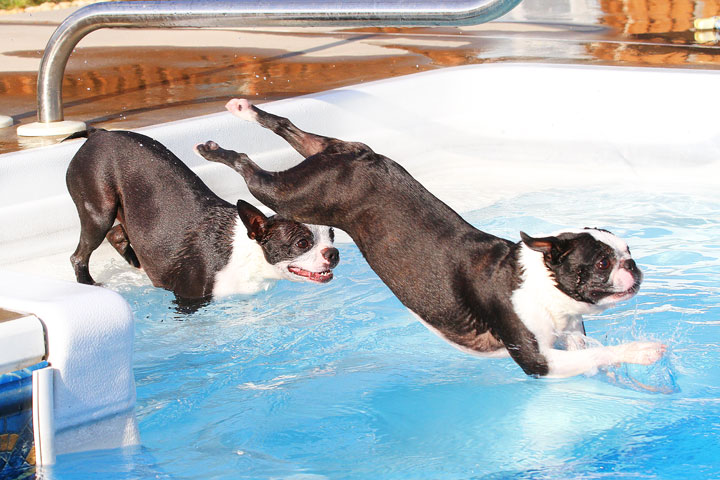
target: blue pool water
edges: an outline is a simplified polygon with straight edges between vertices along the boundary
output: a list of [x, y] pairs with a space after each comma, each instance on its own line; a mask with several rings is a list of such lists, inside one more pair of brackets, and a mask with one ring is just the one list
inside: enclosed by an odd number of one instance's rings
[[137, 415], [143, 444], [139, 447], [60, 456], [46, 479], [220, 479], [271, 478], [304, 479], [594, 479], [598, 478], [667, 479], [720, 478], [720, 196], [590, 191], [582, 193], [557, 190], [528, 194], [472, 212], [465, 217], [483, 230], [516, 239], [520, 230], [539, 235], [566, 227], [597, 226], [607, 228], [627, 240], [646, 278], [638, 297], [586, 322], [587, 334], [606, 344], [637, 339], [658, 339], [670, 345], [668, 356], [659, 364], [561, 380], [539, 380], [526, 377], [511, 360], [479, 359], [457, 351], [416, 322], [368, 267], [354, 245], [343, 245], [335, 280], [325, 286], [285, 283], [260, 296], [219, 300], [191, 316], [175, 313], [169, 293], [137, 284], [137, 273], [122, 273], [109, 283], [132, 303], [137, 318], [135, 368], [138, 397]]

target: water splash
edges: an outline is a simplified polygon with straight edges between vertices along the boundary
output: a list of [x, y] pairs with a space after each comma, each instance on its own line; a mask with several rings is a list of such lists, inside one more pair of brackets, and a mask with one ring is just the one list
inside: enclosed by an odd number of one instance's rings
[[671, 358], [669, 350], [661, 359], [653, 364], [649, 365], [622, 364], [615, 366], [609, 367], [600, 371], [598, 377], [607, 382], [622, 388], [626, 388], [640, 392], [658, 394], [672, 394], [681, 392], [676, 380], [676, 376], [670, 358]]

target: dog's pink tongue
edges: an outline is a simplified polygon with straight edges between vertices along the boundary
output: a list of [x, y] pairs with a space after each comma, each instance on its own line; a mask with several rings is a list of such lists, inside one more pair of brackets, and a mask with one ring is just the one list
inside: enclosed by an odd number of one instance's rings
[[310, 273], [310, 277], [313, 281], [321, 283], [325, 283], [330, 281], [333, 277], [333, 274], [330, 272], [320, 273], [312, 272], [308, 272]]
[[289, 267], [289, 270], [293, 272], [294, 274], [308, 278], [312, 281], [320, 283], [324, 283], [328, 282], [332, 280], [333, 276], [332, 272], [328, 271], [324, 272], [312, 272], [296, 267]]

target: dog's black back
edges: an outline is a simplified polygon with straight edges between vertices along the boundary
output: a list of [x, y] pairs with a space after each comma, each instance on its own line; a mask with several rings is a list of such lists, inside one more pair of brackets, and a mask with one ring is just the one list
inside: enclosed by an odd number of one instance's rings
[[[265, 172], [246, 155], [222, 148], [212, 140], [196, 146], [196, 151], [206, 159], [228, 165], [243, 176], [252, 195], [271, 208], [298, 221], [337, 226], [351, 235], [370, 265], [396, 296], [426, 324], [457, 347], [481, 354], [508, 354], [529, 374], [563, 377], [589, 372], [601, 366], [623, 362], [649, 365], [661, 357], [666, 347], [658, 342], [635, 342], [612, 347], [584, 348], [583, 314], [598, 312], [637, 293], [642, 277], [625, 243], [610, 233], [592, 229], [535, 239], [521, 232], [522, 242], [514, 243], [475, 229], [412, 177], [404, 168], [360, 143], [347, 142], [302, 131], [287, 119], [262, 111], [244, 99], [231, 99], [225, 107], [235, 116], [262, 125], [284, 138], [306, 160], [283, 172]], [[555, 349], [556, 340], [564, 341], [569, 350]]]
[[[349, 233], [372, 268], [400, 300], [418, 316], [452, 342], [475, 351], [494, 351], [505, 346], [505, 342], [525, 346], [510, 352], [528, 372], [545, 374], [547, 366], [538, 354], [535, 339], [515, 313], [510, 297], [498, 292], [512, 292], [520, 283], [520, 271], [516, 268], [519, 245], [476, 229], [424, 187], [399, 164], [359, 143], [339, 142], [265, 182], [260, 176], [250, 177], [247, 183], [254, 196], [275, 210], [301, 221], [312, 221], [335, 226]], [[322, 181], [324, 188], [316, 187]]]
[[120, 223], [135, 255], [154, 285], [173, 290], [178, 296], [192, 298], [208, 296], [211, 291], [213, 275], [209, 274], [218, 270], [226, 264], [231, 253], [233, 227], [237, 216], [236, 207], [218, 197], [181, 161], [161, 143], [147, 136], [132, 132], [89, 129], [86, 134], [88, 139], [73, 158], [68, 168], [66, 178], [67, 186], [79, 212], [81, 223], [81, 237], [78, 248], [72, 258], [78, 280], [85, 283], [94, 283], [87, 270], [87, 260], [90, 254], [101, 242], [116, 220]]
[[251, 193], [260, 201], [274, 210], [302, 222], [313, 222], [338, 227], [351, 236], [371, 267], [400, 300], [421, 319], [453, 343], [474, 351], [492, 352], [505, 348], [528, 373], [545, 375], [548, 367], [538, 350], [536, 339], [515, 313], [509, 293], [520, 285], [520, 271], [516, 268], [519, 245], [478, 230], [425, 188], [400, 165], [363, 144], [326, 138], [300, 131], [288, 121], [255, 109], [259, 122], [282, 136], [307, 159], [284, 172], [265, 172], [245, 155], [223, 149], [211, 142], [195, 147], [206, 159], [230, 165], [244, 177]]

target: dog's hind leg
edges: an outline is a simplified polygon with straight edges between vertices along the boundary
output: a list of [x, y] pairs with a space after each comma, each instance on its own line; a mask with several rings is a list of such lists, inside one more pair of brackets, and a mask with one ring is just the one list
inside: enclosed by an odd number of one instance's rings
[[173, 301], [175, 308], [176, 313], [183, 315], [187, 315], [195, 313], [202, 308], [208, 305], [211, 301], [211, 297], [204, 297], [195, 299], [191, 299], [180, 297], [176, 295], [175, 299]]
[[108, 241], [123, 258], [132, 266], [139, 269], [141, 266], [139, 261], [135, 253], [130, 244], [130, 240], [122, 224], [118, 223], [105, 235]]
[[250, 159], [246, 154], [224, 149], [213, 141], [208, 141], [204, 143], [196, 145], [194, 149], [196, 153], [205, 159], [212, 162], [221, 163], [230, 167], [243, 176], [248, 181], [254, 175], [261, 174], [266, 171], [261, 168]]
[[287, 118], [274, 115], [264, 111], [252, 105], [245, 99], [236, 99], [229, 100], [225, 108], [234, 115], [245, 120], [260, 124], [260, 125], [273, 131], [284, 139], [299, 153], [306, 158], [312, 155], [322, 152], [335, 142], [345, 142], [332, 138], [309, 133], [299, 129], [291, 122]]
[[253, 195], [270, 208], [277, 209], [277, 204], [275, 200], [278, 188], [282, 189], [280, 176], [275, 173], [266, 171], [260, 167], [245, 154], [222, 148], [215, 141], [208, 141], [203, 144], [199, 144], [195, 146], [195, 152], [207, 160], [213, 162], [221, 163], [232, 168], [242, 176], [246, 182], [248, 188]]
[[273, 172], [262, 169], [245, 154], [223, 149], [212, 141], [195, 146], [195, 151], [207, 160], [222, 163], [231, 167], [243, 177], [251, 194], [262, 203], [276, 212], [300, 222], [341, 227], [334, 224], [333, 216], [337, 213], [337, 209], [330, 207], [317, 211], [315, 207], [317, 203], [328, 205], [336, 199], [330, 186], [336, 179], [337, 175], [323, 176], [314, 175], [318, 170], [323, 168], [322, 164], [327, 164], [332, 169], [338, 165], [334, 155], [314, 155], [286, 171]]
[[111, 209], [107, 208], [103, 211], [96, 211], [90, 212], [83, 203], [76, 203], [79, 213], [81, 225], [81, 230], [79, 242], [75, 251], [70, 258], [78, 283], [93, 285], [95, 282], [89, 272], [89, 260], [92, 253], [102, 242], [108, 232], [111, 228], [116, 216], [117, 206], [115, 206]]

